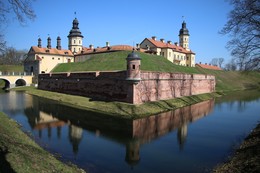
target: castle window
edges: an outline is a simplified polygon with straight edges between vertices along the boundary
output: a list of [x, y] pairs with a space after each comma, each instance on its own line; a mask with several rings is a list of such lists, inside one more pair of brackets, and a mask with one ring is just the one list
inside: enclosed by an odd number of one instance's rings
[[132, 69], [135, 69], [135, 65], [131, 66], [134, 68]]
[[81, 44], [81, 40], [79, 40], [79, 44]]
[[57, 59], [60, 60], [60, 58]]
[[44, 59], [44, 57], [41, 58]]
[[54, 57], [52, 57], [52, 60], [54, 60]]
[[74, 40], [74, 45], [76, 42], [76, 40]]
[[187, 57], [187, 60], [189, 60], [189, 57]]

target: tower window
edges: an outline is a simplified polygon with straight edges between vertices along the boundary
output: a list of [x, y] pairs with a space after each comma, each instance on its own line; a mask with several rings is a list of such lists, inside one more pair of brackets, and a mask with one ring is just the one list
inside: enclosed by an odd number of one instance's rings
[[79, 40], [79, 44], [81, 44], [81, 40]]
[[135, 69], [135, 65], [131, 66], [134, 68], [132, 69]]
[[74, 45], [76, 42], [76, 40], [74, 40]]

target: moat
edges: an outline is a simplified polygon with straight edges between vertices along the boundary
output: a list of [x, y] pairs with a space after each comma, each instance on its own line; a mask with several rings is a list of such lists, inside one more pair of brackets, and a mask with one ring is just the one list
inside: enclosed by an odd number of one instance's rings
[[25, 94], [21, 92], [0, 93], [0, 111], [2, 111], [21, 124], [23, 130], [32, 135], [32, 138], [44, 148], [54, 154], [61, 157], [59, 158], [66, 162], [71, 162], [86, 170], [91, 173], [96, 172], [208, 172], [221, 161], [222, 163], [233, 150], [256, 125], [260, 119], [260, 91], [245, 91], [232, 94], [223, 97], [206, 101], [190, 106], [141, 119], [130, 120], [126, 119], [122, 119], [68, 107], [57, 102]]

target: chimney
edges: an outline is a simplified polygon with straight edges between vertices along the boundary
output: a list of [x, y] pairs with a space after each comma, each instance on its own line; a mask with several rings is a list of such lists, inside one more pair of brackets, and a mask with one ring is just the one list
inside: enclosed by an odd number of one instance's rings
[[163, 43], [164, 43], [164, 39], [162, 38], [159, 40]]
[[61, 50], [61, 39], [58, 35], [57, 40], [57, 44], [56, 48], [59, 50]]
[[41, 44], [41, 38], [38, 38], [38, 47], [41, 48], [42, 47]]
[[156, 41], [156, 36], [152, 36], [152, 39]]
[[51, 39], [52, 38], [48, 37], [47, 42], [48, 43], [47, 46], [48, 49], [51, 49]]
[[172, 44], [172, 41], [167, 41], [168, 44]]
[[89, 47], [90, 49], [94, 49], [94, 45], [92, 44], [90, 44]]
[[108, 42], [106, 42], [106, 47], [110, 47], [110, 43]]

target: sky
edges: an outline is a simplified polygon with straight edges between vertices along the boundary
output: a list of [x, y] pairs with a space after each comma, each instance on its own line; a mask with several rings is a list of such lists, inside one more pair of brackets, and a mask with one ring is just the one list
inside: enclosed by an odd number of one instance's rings
[[46, 48], [48, 35], [52, 40], [52, 47], [56, 47], [56, 40], [57, 36], [61, 36], [61, 44], [63, 49], [68, 49], [68, 34], [72, 27], [72, 22], [75, 17], [79, 20], [79, 29], [84, 37], [83, 42], [83, 46], [87, 47], [91, 44], [101, 47], [105, 46], [106, 42], [110, 42], [110, 45], [115, 45], [124, 44], [132, 46], [143, 41], [146, 38], [150, 38], [155, 35], [158, 39], [163, 38], [167, 41], [170, 40], [174, 43], [180, 41], [178, 36], [181, 25], [184, 19], [190, 34], [190, 49], [196, 53], [196, 63], [209, 63], [214, 58], [224, 58], [226, 64], [231, 58], [230, 53], [226, 48], [226, 44], [229, 40], [229, 36], [224, 36], [219, 33], [227, 21], [228, 14], [232, 8], [226, 0], [108, 0], [37, 0], [32, 2], [32, 7], [37, 17], [32, 21], [28, 21], [26, 25], [22, 26], [11, 14], [9, 17], [9, 24], [4, 28], [5, 38], [8, 46], [11, 46], [19, 50], [24, 49], [29, 50], [31, 46], [37, 46], [37, 41], [39, 37], [42, 39], [42, 46]]

